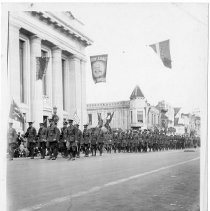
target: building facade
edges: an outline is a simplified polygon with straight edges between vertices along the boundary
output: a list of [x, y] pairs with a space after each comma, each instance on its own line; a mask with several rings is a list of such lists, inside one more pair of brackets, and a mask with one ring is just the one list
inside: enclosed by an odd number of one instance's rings
[[160, 113], [158, 109], [154, 106], [150, 106], [143, 94], [139, 86], [136, 86], [131, 94], [129, 101], [121, 101], [117, 102], [103, 103], [87, 104], [88, 121], [90, 127], [94, 127], [98, 125], [98, 115], [102, 117], [103, 121], [105, 122], [107, 117], [114, 112], [114, 114], [110, 126], [112, 128], [120, 128], [126, 130], [132, 128], [152, 129], [156, 126], [159, 126], [160, 117]]
[[[58, 124], [60, 128], [64, 118], [72, 118], [75, 112], [79, 118], [81, 125], [87, 121], [86, 98], [86, 87], [85, 83], [86, 77], [86, 67], [85, 48], [92, 43], [91, 39], [87, 37], [83, 31], [83, 23], [76, 19], [71, 12], [50, 12], [28, 11], [24, 12], [10, 12], [9, 19], [9, 65], [8, 72], [9, 92], [10, 96], [18, 105], [26, 120], [32, 120], [37, 129], [40, 123], [52, 116], [52, 108], [56, 106], [60, 120]], [[42, 56], [49, 57], [49, 60], [46, 72], [42, 80], [36, 80], [37, 68], [36, 58]], [[14, 127], [24, 129], [25, 126], [15, 121]]]

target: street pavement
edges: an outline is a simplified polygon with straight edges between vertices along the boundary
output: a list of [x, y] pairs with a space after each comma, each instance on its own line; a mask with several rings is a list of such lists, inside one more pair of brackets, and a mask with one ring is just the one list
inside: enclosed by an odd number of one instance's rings
[[186, 152], [183, 150], [174, 150], [161, 152], [104, 154], [103, 156], [84, 158], [82, 154], [81, 158], [74, 161], [68, 161], [62, 158], [55, 160], [42, 160], [39, 158], [32, 160], [28, 158], [18, 158], [7, 162], [7, 207], [9, 211], [17, 210], [26, 211], [38, 210], [47, 211], [93, 211], [97, 210], [116, 211], [120, 210], [133, 211], [199, 211], [199, 201], [200, 155], [199, 148], [193, 152]]

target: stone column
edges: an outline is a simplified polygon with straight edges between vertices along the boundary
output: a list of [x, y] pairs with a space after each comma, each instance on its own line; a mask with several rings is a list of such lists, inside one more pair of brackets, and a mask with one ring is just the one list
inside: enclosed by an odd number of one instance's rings
[[57, 47], [53, 47], [52, 52], [52, 105], [57, 107], [57, 114], [59, 117], [58, 128], [62, 127], [63, 123], [63, 100], [62, 81], [62, 59], [61, 54], [62, 56], [62, 51], [59, 47], [55, 46]]
[[82, 125], [89, 123], [87, 121], [87, 111], [86, 96], [86, 62], [85, 60], [81, 60], [81, 87], [82, 103], [81, 101], [82, 105], [81, 107], [82, 111], [82, 122], [81, 120]]
[[77, 116], [79, 117], [80, 121], [80, 128], [82, 128], [82, 106], [81, 100], [82, 102], [81, 85], [81, 73], [80, 58], [73, 56], [70, 60], [70, 72], [69, 70], [70, 75], [70, 79], [69, 83], [70, 87], [69, 93], [70, 101], [70, 117], [74, 118], [73, 117], [75, 112], [77, 112]]
[[37, 130], [39, 127], [39, 123], [43, 121], [43, 102], [42, 85], [42, 81], [41, 79], [37, 80], [36, 73], [37, 75], [37, 66], [36, 57], [40, 57], [41, 55], [41, 40], [38, 36], [34, 35], [32, 35], [30, 41], [31, 46], [30, 49], [30, 75], [31, 73], [30, 82], [30, 106], [31, 114], [30, 118], [33, 122], [34, 120], [34, 126]]
[[19, 105], [20, 103], [20, 67], [19, 48], [19, 31], [20, 27], [16, 26], [17, 25], [10, 24], [9, 29], [9, 69], [8, 73], [9, 77], [10, 93], [11, 98]]

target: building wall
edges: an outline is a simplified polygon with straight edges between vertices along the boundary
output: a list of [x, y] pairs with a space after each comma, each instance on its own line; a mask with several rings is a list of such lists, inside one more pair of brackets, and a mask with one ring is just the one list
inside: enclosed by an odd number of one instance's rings
[[[98, 114], [101, 113], [103, 121], [105, 122], [107, 115], [107, 113], [111, 113], [114, 112], [113, 118], [110, 124], [111, 128], [120, 128], [124, 130], [130, 129], [132, 127], [150, 128], [159, 125], [159, 118], [160, 114], [158, 109], [153, 106], [150, 106], [147, 102], [145, 98], [139, 98], [128, 101], [121, 101], [117, 102], [105, 103], [87, 104], [87, 109], [88, 117], [89, 119], [91, 114], [92, 123], [89, 122], [89, 126], [92, 127], [96, 127], [98, 124]], [[142, 119], [142, 122], [138, 121]], [[140, 114], [140, 116], [137, 115]], [[153, 120], [150, 119], [153, 118]]]
[[[25, 116], [27, 122], [29, 119], [34, 121], [34, 126], [38, 129], [39, 123], [43, 121], [43, 116], [51, 117], [52, 113], [52, 107], [55, 106], [58, 108], [58, 114], [60, 118], [58, 127], [62, 127], [63, 118], [72, 118], [76, 111], [79, 118], [81, 126], [87, 121], [85, 75], [85, 66], [86, 60], [84, 50], [86, 46], [90, 45], [93, 42], [76, 28], [80, 24], [75, 20], [62, 12], [51, 13], [47, 12], [10, 12], [9, 39], [9, 77], [8, 75], [10, 97], [16, 102]], [[43, 93], [43, 80], [36, 80], [36, 73], [37, 69], [36, 62], [36, 58], [41, 56], [42, 51], [45, 51], [49, 61], [46, 73], [46, 94]], [[23, 84], [20, 79], [21, 71], [20, 63], [22, 64], [21, 58], [23, 58]], [[20, 56], [20, 40], [24, 41], [23, 50], [23, 57]], [[65, 60], [64, 72], [65, 77], [62, 77], [62, 59]], [[14, 125], [17, 129], [22, 129], [22, 125], [16, 121]], [[21, 87], [24, 87], [24, 101], [21, 100]], [[63, 86], [65, 91], [63, 93]]]
[[87, 107], [88, 118], [90, 114], [91, 116], [92, 114], [92, 125], [88, 120], [90, 128], [91, 127], [96, 127], [98, 124], [98, 114], [101, 113], [101, 116], [105, 124], [106, 118], [108, 113], [114, 113], [110, 126], [112, 127], [110, 128], [117, 128], [128, 129], [129, 127], [129, 101], [122, 101], [120, 102], [101, 103], [95, 104], [88, 104]]

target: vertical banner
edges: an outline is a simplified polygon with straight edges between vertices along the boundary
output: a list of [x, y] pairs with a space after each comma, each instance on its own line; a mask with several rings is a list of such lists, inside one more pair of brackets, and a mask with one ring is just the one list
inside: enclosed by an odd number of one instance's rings
[[104, 82], [106, 82], [106, 78], [107, 64], [108, 55], [106, 54], [102, 55], [92, 56], [90, 58], [92, 73], [92, 76], [95, 83]]
[[39, 80], [41, 79], [42, 81], [43, 75], [47, 74], [46, 73], [46, 70], [48, 65], [49, 59], [49, 57], [36, 57], [37, 71], [36, 75], [36, 79]]

